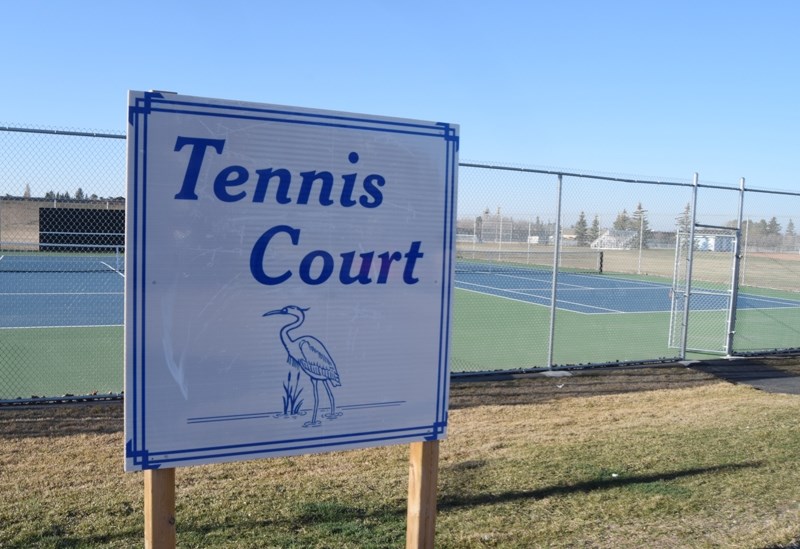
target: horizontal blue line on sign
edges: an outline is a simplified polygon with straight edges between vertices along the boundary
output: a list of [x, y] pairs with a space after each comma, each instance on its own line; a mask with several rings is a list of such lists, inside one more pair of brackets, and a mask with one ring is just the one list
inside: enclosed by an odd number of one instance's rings
[[[132, 458], [135, 465], [145, 465], [146, 469], [155, 464], [194, 461], [215, 458], [250, 455], [265, 455], [281, 452], [314, 449], [324, 450], [334, 446], [356, 446], [371, 442], [401, 440], [412, 438], [423, 438], [429, 441], [444, 432], [444, 424], [438, 423], [432, 425], [418, 426], [388, 430], [302, 439], [209, 447], [201, 448], [155, 452], [134, 450], [132, 439], [126, 446], [126, 457]], [[281, 445], [277, 447], [267, 447], [267, 446]], [[182, 457], [171, 457], [179, 454]]]
[[[316, 444], [292, 446], [270, 449], [213, 453], [208, 453], [178, 458], [148, 459], [146, 463], [151, 469], [174, 463], [213, 459], [223, 459], [250, 455], [253, 456], [266, 455], [277, 452], [297, 452], [307, 450], [317, 450], [322, 451], [332, 447], [341, 448], [345, 445], [364, 447], [373, 443], [394, 441], [399, 442], [408, 439], [436, 440], [437, 436], [431, 436], [441, 434], [441, 428], [395, 436], [359, 438], [344, 444], [339, 441], [322, 444]], [[139, 460], [138, 464], [145, 463]]]
[[160, 112], [178, 114], [195, 114], [204, 116], [229, 119], [254, 120], [265, 122], [270, 122], [292, 124], [310, 126], [317, 126], [350, 129], [366, 131], [372, 131], [441, 138], [449, 137], [448, 135], [441, 127], [431, 126], [427, 128], [430, 131], [382, 127], [376, 123], [374, 126], [360, 126], [355, 123], [351, 124], [305, 120], [294, 120], [290, 118], [285, 119], [272, 117], [249, 115], [232, 115], [224, 113], [213, 113], [184, 111], [175, 109], [153, 108], [152, 112]]
[[[214, 416], [190, 418], [186, 419], [188, 424], [228, 421], [232, 421], [273, 417], [279, 417], [281, 418], [289, 416], [281, 411], [272, 411], [268, 412], [261, 412], [257, 413]], [[370, 403], [338, 406], [337, 408], [342, 410], [375, 408], [397, 406], [406, 402], [404, 401], [393, 401], [389, 402]], [[303, 415], [311, 409], [304, 409], [302, 414], [294, 414], [297, 415]], [[330, 409], [328, 408], [320, 407], [319, 411]]]
[[[211, 109], [237, 111], [257, 113], [274, 114], [311, 118], [335, 120], [344, 120], [372, 124], [382, 124], [403, 127], [430, 128], [434, 127], [443, 132], [449, 129], [450, 125], [439, 123], [411, 123], [388, 119], [384, 120], [377, 120], [370, 118], [325, 114], [318, 112], [306, 112], [289, 110], [257, 108], [253, 106], [231, 105], [222, 105], [207, 103], [196, 103], [185, 101], [173, 101], [151, 97], [151, 104], [176, 105]], [[165, 112], [172, 112], [163, 108], [159, 109], [151, 107], [151, 111], [157, 110]], [[223, 114], [224, 116], [234, 118], [232, 114]], [[191, 111], [187, 114], [196, 114]]]

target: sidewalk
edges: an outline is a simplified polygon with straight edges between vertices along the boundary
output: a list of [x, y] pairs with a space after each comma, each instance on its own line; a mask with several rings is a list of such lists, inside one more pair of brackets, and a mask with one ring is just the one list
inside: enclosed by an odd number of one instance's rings
[[745, 384], [766, 392], [791, 394], [800, 395], [800, 365], [790, 365], [780, 364], [780, 359], [772, 358], [735, 358], [698, 362], [689, 361], [681, 363], [696, 371], [703, 372], [736, 384]]

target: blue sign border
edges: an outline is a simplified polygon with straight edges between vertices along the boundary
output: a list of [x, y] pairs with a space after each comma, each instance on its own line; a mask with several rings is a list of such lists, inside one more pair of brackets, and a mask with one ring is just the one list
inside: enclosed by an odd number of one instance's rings
[[[132, 326], [126, 329], [126, 340], [130, 329], [131, 340], [125, 343], [132, 346], [130, 356], [126, 348], [126, 381], [131, 378], [132, 384], [126, 388], [125, 400], [132, 399], [126, 406], [132, 413], [130, 432], [126, 432], [125, 456], [135, 470], [190, 465], [206, 460], [225, 461], [282, 455], [329, 451], [351, 447], [365, 447], [423, 440], [438, 440], [445, 433], [448, 416], [449, 339], [450, 335], [454, 236], [459, 137], [455, 126], [444, 123], [432, 123], [387, 119], [378, 120], [366, 117], [341, 113], [309, 112], [248, 104], [220, 104], [157, 92], [131, 92], [141, 94], [129, 108], [128, 120], [129, 160], [129, 185], [127, 213], [126, 276], [132, 278], [126, 298], [126, 308], [132, 308], [125, 322], [132, 321]], [[442, 257], [442, 287], [439, 326], [439, 360], [437, 378], [435, 421], [429, 425], [413, 425], [406, 428], [233, 445], [163, 450], [148, 449], [146, 438], [147, 405], [145, 387], [146, 377], [144, 328], [146, 320], [145, 301], [146, 287], [143, 283], [147, 267], [145, 260], [147, 211], [148, 119], [154, 113], [165, 113], [254, 120], [412, 135], [442, 140], [446, 149], [445, 167]]]

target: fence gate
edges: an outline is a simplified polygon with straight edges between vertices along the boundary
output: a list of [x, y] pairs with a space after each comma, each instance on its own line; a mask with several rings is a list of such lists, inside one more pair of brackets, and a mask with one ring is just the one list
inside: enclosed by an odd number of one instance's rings
[[730, 355], [732, 350], [732, 339], [735, 323], [739, 255], [738, 251], [739, 229], [696, 224], [697, 231], [678, 231], [677, 236], [671, 300], [669, 343], [670, 348], [681, 349], [681, 356], [685, 357], [686, 351]]

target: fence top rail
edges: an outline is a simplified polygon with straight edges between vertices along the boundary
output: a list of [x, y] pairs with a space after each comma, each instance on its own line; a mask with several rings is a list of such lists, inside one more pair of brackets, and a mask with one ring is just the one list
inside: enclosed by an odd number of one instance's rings
[[508, 171], [513, 171], [527, 173], [534, 173], [550, 175], [559, 175], [568, 177], [587, 178], [617, 182], [651, 184], [688, 187], [692, 187], [694, 184], [687, 182], [677, 182], [635, 179], [611, 176], [593, 175], [571, 172], [506, 166], [465, 162], [460, 162], [458, 166]]
[[120, 139], [126, 139], [126, 134], [121, 134], [93, 132], [71, 131], [67, 130], [45, 129], [30, 128], [7, 126], [0, 126], [0, 131], [42, 134], [65, 136], [88, 137]]
[[[554, 175], [625, 183], [688, 187], [692, 187], [695, 183], [685, 182], [665, 181], [587, 174], [563, 171], [539, 169], [467, 162], [459, 162], [459, 166], [485, 169]], [[0, 125], [0, 131], [24, 133], [30, 133], [67, 136], [104, 138], [117, 139], [126, 139], [126, 134], [77, 131], [20, 127]], [[738, 187], [703, 183], [698, 182], [696, 187], [703, 188], [738, 191], [742, 190], [748, 192], [789, 196], [800, 196], [800, 192], [748, 188], [743, 190]]]
[[776, 190], [760, 189], [748, 188], [744, 190], [746, 192], [777, 195], [792, 196], [800, 196], [800, 192], [792, 191], [784, 191]]
[[[458, 166], [507, 171], [512, 171], [526, 173], [532, 173], [601, 180], [626, 183], [660, 185], [686, 187], [693, 187], [695, 183], [687, 182], [664, 181], [585, 174], [573, 172], [539, 169], [489, 164], [466, 162], [460, 162]], [[730, 186], [698, 182], [696, 187], [701, 188], [735, 191], [745, 190], [743, 192], [780, 195], [789, 196], [800, 196], [800, 192], [749, 188], [742, 188], [734, 186]]]

